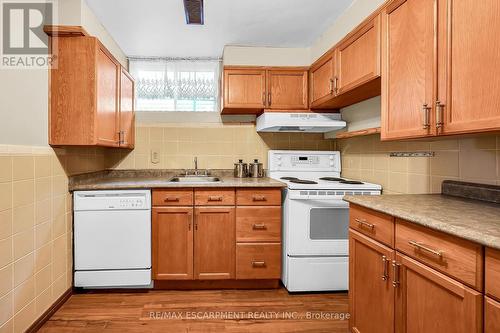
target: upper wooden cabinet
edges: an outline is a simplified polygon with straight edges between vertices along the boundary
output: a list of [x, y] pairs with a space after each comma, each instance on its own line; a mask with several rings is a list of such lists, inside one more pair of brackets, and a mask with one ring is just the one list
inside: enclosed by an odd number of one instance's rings
[[500, 129], [500, 94], [495, 93], [500, 87], [500, 69], [496, 65], [500, 43], [497, 37], [500, 32], [500, 7], [497, 0], [474, 1], [470, 0], [457, 1], [453, 0], [394, 0], [387, 5], [382, 14], [383, 47], [382, 74], [382, 140], [425, 137], [430, 136], [493, 131]]
[[380, 95], [380, 54], [381, 50], [380, 33], [380, 14], [368, 19], [341, 41], [330, 51], [312, 65], [310, 71], [310, 95], [311, 109], [335, 109], [350, 105], [375, 96]]
[[307, 68], [287, 67], [226, 67], [224, 70], [223, 87], [223, 114], [256, 114], [261, 113], [264, 109], [281, 110], [300, 110], [308, 108], [308, 95]]
[[58, 40], [53, 46], [57, 47], [57, 59], [50, 70], [49, 134], [49, 144], [57, 146], [64, 145], [97, 146], [134, 148], [134, 81], [126, 71], [97, 38], [88, 36], [68, 37], [60, 37], [52, 36]]

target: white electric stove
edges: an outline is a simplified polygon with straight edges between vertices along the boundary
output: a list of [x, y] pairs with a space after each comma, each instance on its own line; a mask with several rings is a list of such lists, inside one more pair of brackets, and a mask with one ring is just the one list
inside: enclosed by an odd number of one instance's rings
[[340, 152], [334, 151], [269, 151], [269, 176], [287, 183], [283, 198], [283, 260], [282, 281], [287, 289], [292, 292], [348, 290], [348, 248], [349, 204], [341, 199], [346, 195], [380, 195], [382, 189], [380, 185], [340, 178], [341, 170]]

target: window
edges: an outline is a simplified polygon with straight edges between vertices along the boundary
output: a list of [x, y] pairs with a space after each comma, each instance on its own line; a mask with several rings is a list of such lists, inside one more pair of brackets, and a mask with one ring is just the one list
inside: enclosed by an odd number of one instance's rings
[[220, 60], [176, 60], [154, 59], [150, 60], [140, 59], [130, 59], [130, 72], [135, 79], [136, 95], [136, 111], [186, 111], [209, 112], [218, 111], [220, 64]]

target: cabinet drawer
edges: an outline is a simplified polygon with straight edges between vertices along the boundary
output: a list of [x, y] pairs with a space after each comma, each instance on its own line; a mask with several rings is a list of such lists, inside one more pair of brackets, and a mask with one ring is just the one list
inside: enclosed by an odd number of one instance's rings
[[234, 189], [230, 188], [231, 189], [224, 189], [218, 188], [220, 189], [195, 189], [195, 205], [200, 206], [212, 206], [235, 205], [235, 194]]
[[153, 206], [189, 206], [193, 205], [193, 189], [160, 189], [158, 190], [153, 190], [152, 201]]
[[479, 291], [482, 291], [483, 287], [482, 279], [484, 263], [482, 246], [478, 244], [420, 226], [414, 224], [397, 218], [396, 223], [396, 249], [448, 275], [469, 285]]
[[236, 207], [236, 238], [238, 242], [257, 242], [261, 241], [274, 242], [281, 242], [281, 207], [269, 206], [256, 206], [252, 207]]
[[248, 189], [237, 189], [236, 193], [237, 199], [237, 205], [246, 206], [253, 206], [251, 205], [260, 206], [269, 206], [267, 205], [276, 206], [281, 206], [281, 189], [268, 189], [250, 188]]
[[484, 318], [484, 333], [496, 333], [500, 332], [500, 303], [486, 296], [484, 298], [484, 304], [485, 308], [484, 313], [485, 313]]
[[259, 244], [251, 243], [246, 244], [237, 244], [236, 251], [236, 279], [279, 279], [281, 276], [281, 243], [263, 243]]
[[485, 277], [485, 290], [488, 295], [497, 299], [500, 300], [500, 251], [489, 248], [486, 248]]
[[394, 218], [391, 216], [355, 205], [351, 204], [349, 213], [350, 217], [349, 225], [353, 229], [372, 238], [392, 247], [394, 246]]

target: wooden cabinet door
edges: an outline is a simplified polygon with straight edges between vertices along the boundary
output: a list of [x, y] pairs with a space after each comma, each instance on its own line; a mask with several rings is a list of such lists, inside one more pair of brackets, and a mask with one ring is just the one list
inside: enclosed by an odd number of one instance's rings
[[395, 300], [396, 300], [396, 332], [419, 333], [423, 332], [432, 333], [452, 332], [457, 333], [478, 333], [482, 331], [482, 322], [483, 318], [482, 309], [483, 295], [459, 282], [426, 266], [406, 256], [396, 253], [396, 260], [397, 265], [394, 269], [394, 279], [397, 284]]
[[119, 128], [118, 86], [119, 71], [120, 67], [113, 58], [102, 46], [97, 49], [96, 63], [97, 87], [97, 100], [95, 124], [96, 132], [96, 144], [104, 146], [118, 146], [119, 142], [118, 136]]
[[331, 99], [334, 95], [334, 86], [335, 56], [335, 52], [331, 52], [318, 61], [317, 63], [313, 64], [310, 70], [310, 96], [311, 107], [317, 106]]
[[269, 70], [267, 73], [267, 107], [271, 109], [283, 109], [287, 110], [300, 109], [308, 109], [308, 74], [307, 70]]
[[248, 109], [262, 109], [266, 107], [266, 71], [262, 69], [224, 69], [224, 108]]
[[439, 58], [439, 95], [438, 99], [443, 106], [437, 111], [442, 111], [436, 116], [442, 116], [444, 123], [439, 133], [448, 134], [500, 130], [500, 69], [499, 65], [500, 43], [499, 35], [500, 31], [500, 2], [496, 0], [442, 0], [440, 8], [440, 25], [438, 49], [443, 51]]
[[484, 298], [485, 313], [484, 324], [485, 325], [484, 330], [485, 333], [496, 333], [500, 332], [500, 303], [486, 296]]
[[195, 278], [200, 280], [211, 279], [231, 279], [235, 277], [235, 207], [201, 207], [195, 209], [195, 237], [194, 256]]
[[380, 76], [380, 15], [379, 15], [357, 31], [350, 37], [338, 46], [337, 51], [337, 70], [334, 80], [337, 80], [336, 86], [337, 90], [336, 94], [341, 94], [359, 86]]
[[134, 102], [134, 81], [130, 75], [125, 71], [122, 67], [120, 73], [120, 140], [121, 138], [120, 146], [129, 148], [133, 148], [135, 143], [135, 125]]
[[152, 261], [153, 279], [164, 280], [186, 280], [193, 279], [193, 208], [189, 207], [166, 207], [162, 208], [153, 208], [152, 225]]
[[394, 288], [391, 283], [390, 264], [394, 257], [394, 251], [391, 249], [355, 231], [350, 230], [349, 235], [349, 309], [351, 316], [349, 323], [351, 332], [368, 333], [389, 333], [394, 332]]
[[435, 24], [434, 0], [396, 0], [389, 4], [382, 14], [382, 90], [381, 113], [381, 136], [382, 140], [422, 137], [434, 134], [433, 118], [435, 95], [434, 83], [435, 71], [435, 54], [434, 50]]

